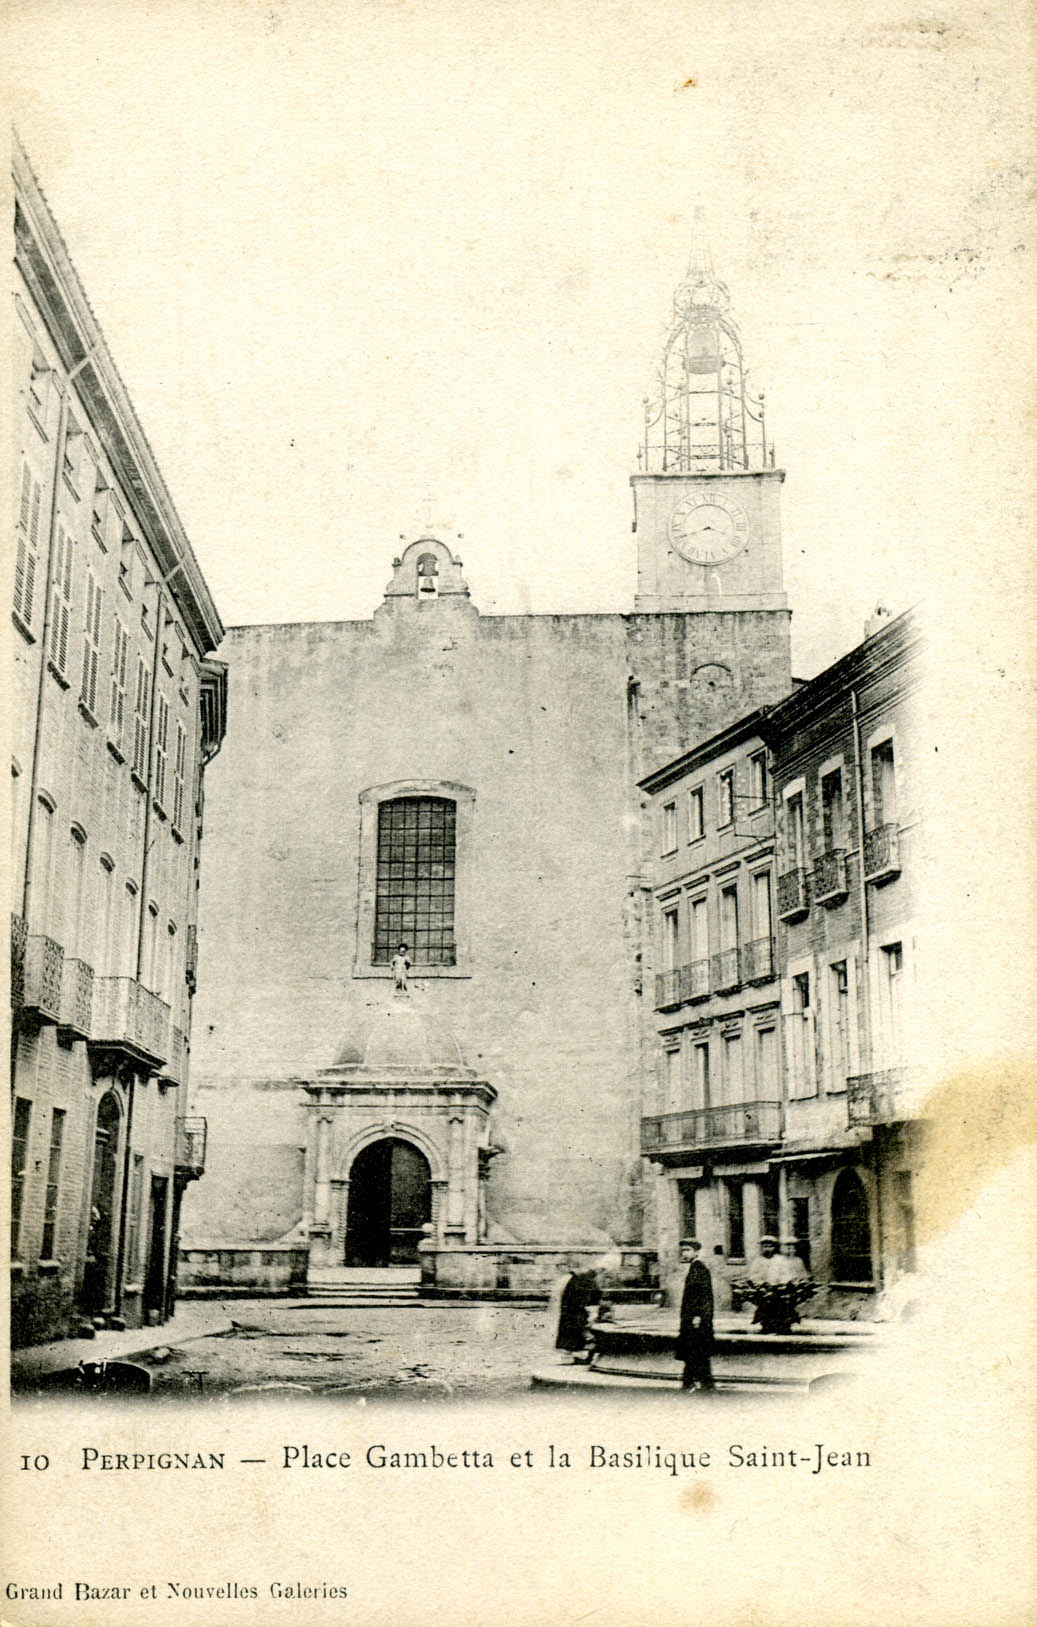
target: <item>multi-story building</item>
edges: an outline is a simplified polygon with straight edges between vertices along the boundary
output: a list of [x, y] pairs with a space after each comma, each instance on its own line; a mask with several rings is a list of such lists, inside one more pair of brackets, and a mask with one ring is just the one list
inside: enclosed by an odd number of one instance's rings
[[778, 848], [778, 912], [787, 1104], [784, 1143], [776, 1158], [782, 1226], [795, 1234], [814, 1274], [837, 1288], [874, 1289], [916, 1266], [913, 1195], [921, 1148], [923, 1029], [918, 997], [920, 884], [924, 869], [924, 746], [918, 698], [922, 677], [922, 641], [917, 616], [909, 612], [892, 621], [879, 614], [864, 642], [769, 711], [763, 728], [772, 748]]
[[777, 1181], [770, 1159], [783, 1140], [780, 1046], [780, 990], [774, 956], [774, 820], [768, 749], [760, 732], [762, 713], [755, 712], [645, 779], [646, 826], [653, 849], [654, 964], [645, 985], [652, 996], [654, 1037], [646, 1058], [648, 1083], [642, 1129], [642, 1152], [655, 1169], [655, 1221], [664, 1272], [676, 1262], [679, 1239], [697, 1234], [709, 1252], [719, 1246], [729, 1260], [744, 1259], [757, 1251], [760, 1233], [777, 1228]]
[[12, 1329], [15, 1342], [37, 1341], [95, 1320], [161, 1321], [170, 1311], [181, 1192], [204, 1164], [204, 1125], [187, 1112], [190, 1011], [194, 986], [202, 769], [223, 739], [226, 669], [208, 658], [224, 632], [194, 554], [26, 155], [15, 144], [15, 357], [20, 433], [9, 714], [12, 749]]
[[922, 1148], [922, 1028], [917, 1000], [919, 880], [923, 867], [923, 748], [917, 700], [921, 676], [921, 637], [914, 613], [878, 619], [864, 643], [774, 706], [761, 708], [643, 780], [655, 927], [654, 1012], [647, 1052], [642, 1151], [656, 1172], [656, 1227], [664, 1273], [675, 1260], [678, 1239], [694, 1232], [736, 1266], [751, 1257], [763, 1230], [790, 1239], [832, 1304], [840, 1295], [872, 1292], [916, 1265], [913, 1194]]

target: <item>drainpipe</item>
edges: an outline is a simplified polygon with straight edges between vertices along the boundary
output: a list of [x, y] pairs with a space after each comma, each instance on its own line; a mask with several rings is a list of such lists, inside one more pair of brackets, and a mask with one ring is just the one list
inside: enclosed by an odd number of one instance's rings
[[[861, 1073], [870, 1072], [873, 1059], [871, 1020], [871, 975], [869, 906], [865, 868], [864, 782], [859, 706], [856, 688], [851, 688], [850, 693], [853, 727], [855, 783], [857, 802], [857, 840], [859, 897], [860, 901], [863, 998], [858, 1007], [863, 1019], [859, 1030], [862, 1041]], [[876, 1234], [880, 1287], [883, 1283], [885, 1255], [881, 1173], [877, 1155], [875, 1161], [876, 1205]], [[877, 1141], [873, 1130], [872, 1142], [873, 1150], [878, 1153], [881, 1140], [881, 1131]]]
[[[163, 580], [157, 586], [149, 723], [149, 742], [145, 794], [145, 816], [141, 865], [136, 964], [136, 980], [139, 985], [142, 981], [144, 950], [144, 924], [146, 918], [150, 839], [152, 820], [152, 791], [156, 753], [157, 677], [161, 646], [163, 602]], [[132, 1145], [131, 1138], [137, 1074], [135, 1068], [130, 1077], [128, 1091], [127, 1125], [124, 1147], [116, 1265], [115, 1313], [121, 1315], [124, 1292], [124, 1271]]]
[[858, 880], [861, 929], [862, 974], [865, 997], [861, 1007], [863, 1018], [861, 1029], [862, 1046], [861, 1073], [869, 1072], [872, 1058], [870, 996], [870, 933], [869, 906], [865, 868], [864, 787], [859, 707], [856, 689], [850, 689], [853, 728], [855, 785], [857, 805], [857, 833]]

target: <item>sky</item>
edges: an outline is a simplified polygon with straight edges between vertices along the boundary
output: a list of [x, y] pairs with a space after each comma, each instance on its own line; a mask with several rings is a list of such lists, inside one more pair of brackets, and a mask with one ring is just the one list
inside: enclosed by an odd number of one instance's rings
[[432, 525], [459, 553], [481, 612], [629, 610], [636, 582], [631, 490], [640, 420], [689, 250], [695, 205], [704, 205], [717, 272], [726, 280], [782, 468], [786, 584], [793, 610], [794, 670], [806, 677], [856, 643], [877, 600], [897, 610], [948, 588], [959, 613], [975, 591], [1021, 591], [1023, 560], [1011, 538], [1028, 504], [1019, 455], [1018, 347], [1010, 320], [1028, 271], [1025, 153], [1033, 144], [1020, 58], [1033, 41], [1024, 7], [803, 0], [802, 4], [503, 0], [341, 0], [155, 0], [147, 6], [36, 0], [6, 10], [15, 120], [226, 623], [366, 618], [380, 601], [401, 541]]

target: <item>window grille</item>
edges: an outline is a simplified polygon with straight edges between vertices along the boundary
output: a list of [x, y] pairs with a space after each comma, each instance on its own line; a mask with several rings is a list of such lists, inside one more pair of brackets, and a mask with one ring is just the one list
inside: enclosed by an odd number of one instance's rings
[[414, 965], [447, 966], [456, 964], [455, 922], [456, 804], [446, 798], [406, 797], [384, 802], [379, 806], [376, 909], [373, 954], [373, 964], [388, 964], [399, 943], [407, 942]]

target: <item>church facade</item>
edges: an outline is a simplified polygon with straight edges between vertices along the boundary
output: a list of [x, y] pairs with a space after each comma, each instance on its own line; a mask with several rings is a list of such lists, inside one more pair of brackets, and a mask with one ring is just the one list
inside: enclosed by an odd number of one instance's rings
[[208, 1121], [207, 1174], [184, 1205], [187, 1281], [205, 1259], [211, 1279], [250, 1281], [234, 1262], [265, 1257], [263, 1283], [280, 1286], [275, 1250], [303, 1259], [312, 1286], [343, 1268], [417, 1262], [440, 1288], [483, 1289], [546, 1282], [564, 1252], [637, 1250], [646, 1242], [639, 1118], [649, 1045], [643, 1013], [648, 855], [638, 783], [648, 773], [789, 689], [789, 614], [782, 591], [779, 501], [782, 478], [745, 382], [738, 333], [707, 253], [697, 252], [676, 295], [655, 404], [648, 410], [634, 489], [639, 595], [628, 614], [482, 616], [469, 595], [461, 562], [443, 537], [419, 536], [393, 561], [385, 595], [369, 620], [231, 628], [221, 648], [235, 701], [227, 741], [206, 782], [207, 885], [199, 927], [200, 980], [192, 1074], [195, 1107]]

